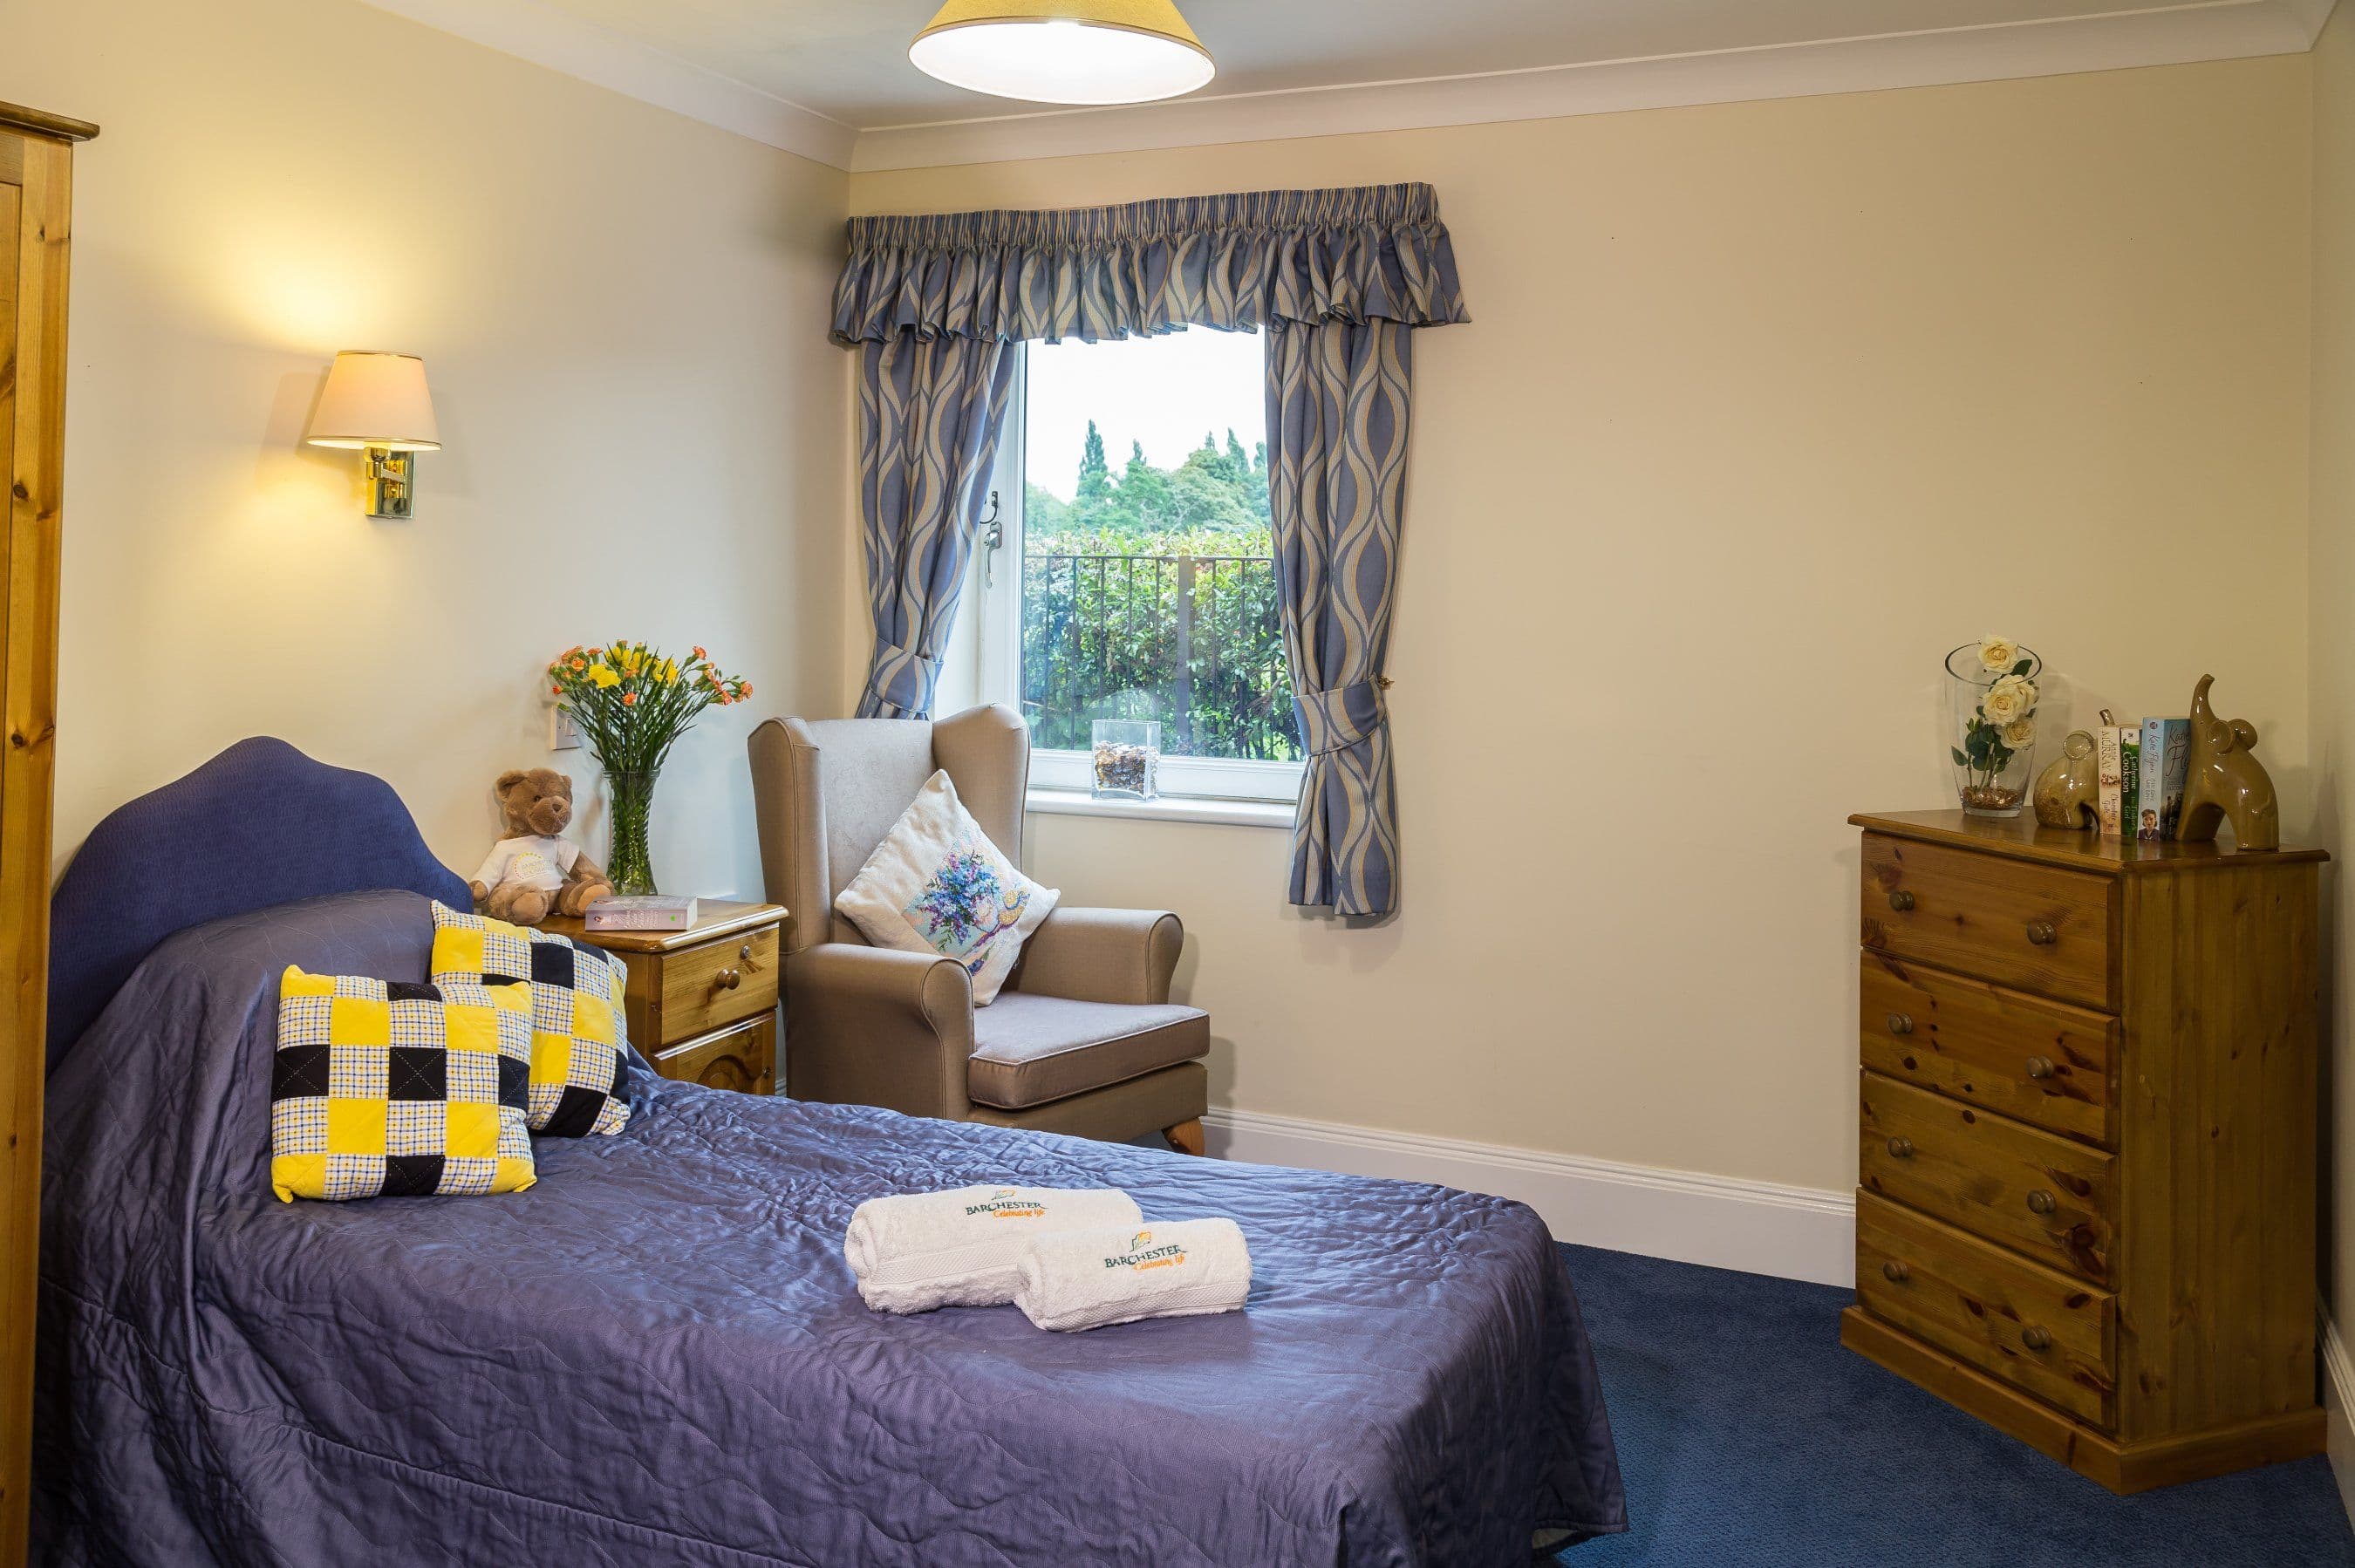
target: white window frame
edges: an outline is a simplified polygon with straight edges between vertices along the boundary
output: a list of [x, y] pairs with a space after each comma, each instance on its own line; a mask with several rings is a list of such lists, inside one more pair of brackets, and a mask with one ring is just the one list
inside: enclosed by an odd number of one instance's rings
[[[1025, 428], [1028, 368], [1027, 345], [1016, 345], [1017, 360], [1006, 414], [988, 485], [997, 496], [997, 548], [990, 549], [986, 534], [977, 544], [969, 600], [975, 617], [976, 688], [980, 700], [1002, 702], [1020, 711], [1021, 559], [1024, 549]], [[1216, 801], [1293, 803], [1299, 797], [1303, 763], [1163, 756], [1158, 769], [1157, 784], [1163, 796]], [[1086, 796], [1090, 789], [1091, 757], [1082, 751], [1033, 749], [1030, 779], [1036, 806], [1039, 794]]]

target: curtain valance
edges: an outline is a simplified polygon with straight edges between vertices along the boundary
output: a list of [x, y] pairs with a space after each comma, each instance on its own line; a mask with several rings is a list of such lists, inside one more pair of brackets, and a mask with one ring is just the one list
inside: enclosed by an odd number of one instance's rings
[[1332, 189], [1268, 191], [1166, 199], [1101, 208], [853, 219], [848, 259], [837, 286], [832, 336], [843, 345], [882, 341], [906, 334], [1004, 341], [1118, 338], [1198, 325], [1236, 330], [1276, 323], [1325, 324], [1388, 320], [1414, 327], [1467, 321], [1450, 240], [1431, 186], [1405, 184]]

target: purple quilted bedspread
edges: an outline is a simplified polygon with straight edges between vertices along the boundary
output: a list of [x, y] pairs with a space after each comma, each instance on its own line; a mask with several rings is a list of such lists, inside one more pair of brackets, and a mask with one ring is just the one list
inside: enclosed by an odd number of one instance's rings
[[[538, 1185], [517, 1196], [278, 1204], [267, 1189], [268, 1067], [281, 968], [421, 979], [432, 933], [423, 899], [388, 891], [286, 905], [186, 931], [157, 948], [51, 1076], [45, 1154], [36, 1560], [74, 1563], [709, 1564], [1500, 1564], [1528, 1562], [1531, 1539], [1624, 1529], [1619, 1471], [1576, 1299], [1542, 1224], [1522, 1206], [1428, 1186], [1354, 1179], [705, 1090], [639, 1075], [636, 1115], [620, 1137], [538, 1141]], [[853, 1206], [868, 1197], [982, 1181], [1125, 1187], [1151, 1218], [1231, 1215], [1250, 1238], [1256, 1276], [1247, 1312], [1055, 1336], [1005, 1307], [888, 1318], [861, 1307], [839, 1248]]]

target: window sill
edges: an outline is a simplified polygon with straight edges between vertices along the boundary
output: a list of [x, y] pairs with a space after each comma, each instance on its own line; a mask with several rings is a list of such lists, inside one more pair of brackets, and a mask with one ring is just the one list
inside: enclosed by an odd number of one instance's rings
[[1295, 805], [1284, 802], [1165, 796], [1150, 801], [1100, 800], [1082, 791], [1033, 788], [1028, 792], [1025, 809], [1033, 813], [1290, 829], [1294, 824]]

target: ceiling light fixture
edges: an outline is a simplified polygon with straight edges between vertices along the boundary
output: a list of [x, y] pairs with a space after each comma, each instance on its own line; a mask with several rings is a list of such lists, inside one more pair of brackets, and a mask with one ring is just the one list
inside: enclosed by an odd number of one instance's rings
[[920, 70], [953, 85], [1001, 97], [1060, 104], [1090, 105], [1143, 102], [1192, 91], [1210, 82], [1216, 71], [1213, 60], [1171, 0], [948, 0], [910, 47], [910, 59]]

